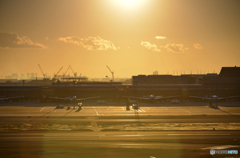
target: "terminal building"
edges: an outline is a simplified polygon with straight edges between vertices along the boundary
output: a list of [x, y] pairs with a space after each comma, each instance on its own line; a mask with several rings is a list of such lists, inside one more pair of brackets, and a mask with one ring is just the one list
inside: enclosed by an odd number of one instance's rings
[[[132, 76], [132, 83], [135, 84], [202, 84], [203, 79], [204, 78], [202, 77], [206, 75], [192, 74], [189, 75], [181, 75], [177, 76], [169, 75], [144, 75]], [[218, 75], [216, 74], [215, 74], [216, 76]]]
[[132, 84], [159, 84], [191, 84], [210, 85], [240, 85], [240, 67], [222, 67], [221, 72], [220, 70], [219, 76], [217, 73], [199, 74], [191, 74], [175, 75], [177, 76], [171, 75], [144, 75], [132, 76]]
[[124, 84], [121, 82], [111, 82], [81, 81], [77, 82], [73, 81], [63, 81], [57, 82], [49, 79], [41, 80], [23, 81], [25, 80], [15, 80], [0, 82], [0, 97], [23, 96], [26, 98], [41, 98], [44, 96], [48, 96], [57, 97], [55, 96], [66, 97], [70, 96], [85, 97], [100, 96], [106, 99], [113, 99], [117, 100], [124, 97], [121, 96], [141, 96], [148, 95], [165, 96], [178, 95], [184, 98], [191, 95], [198, 96], [214, 95], [223, 96], [227, 96], [240, 95], [240, 67], [222, 67], [220, 74], [185, 74], [177, 76], [171, 75], [157, 75], [157, 73], [154, 75], [144, 75], [132, 76], [132, 84]]
[[207, 85], [240, 85], [240, 67], [236, 67], [236, 66], [234, 67], [222, 67], [221, 71], [220, 71], [219, 75], [215, 76], [208, 76], [204, 77], [204, 84]]

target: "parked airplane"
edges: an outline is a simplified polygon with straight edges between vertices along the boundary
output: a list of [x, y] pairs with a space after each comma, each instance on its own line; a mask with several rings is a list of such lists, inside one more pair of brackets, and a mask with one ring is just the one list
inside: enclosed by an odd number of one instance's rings
[[75, 96], [71, 97], [67, 97], [63, 98], [57, 97], [49, 97], [47, 98], [57, 99], [65, 101], [81, 101], [89, 99], [100, 98], [101, 96], [92, 97], [84, 98], [78, 98]]
[[104, 100], [97, 100], [97, 103], [100, 104], [105, 104], [108, 103]]
[[149, 101], [153, 102], [165, 99], [171, 99], [172, 97], [172, 99], [180, 97], [181, 96], [159, 96], [149, 95], [147, 96], [139, 97], [129, 96], [125, 96], [123, 97], [130, 98], [139, 99], [143, 101]]
[[173, 104], [180, 104], [181, 102], [177, 99], [172, 99], [171, 102]]
[[9, 100], [10, 99], [23, 98], [25, 96], [18, 96], [14, 97], [6, 97], [0, 98], [0, 101]]
[[139, 108], [140, 107], [136, 104], [133, 104], [132, 107], [133, 109], [138, 110]]
[[[83, 98], [78, 98], [75, 96], [71, 97], [67, 97], [63, 98], [57, 97], [49, 97], [47, 98], [52, 98], [53, 99], [67, 101], [71, 102], [76, 103], [78, 104], [79, 110], [82, 109], [82, 103], [77, 103], [77, 101], [83, 101], [89, 99], [99, 98], [100, 96], [93, 97]], [[64, 108], [64, 106], [63, 105], [59, 106], [58, 104], [57, 108]], [[75, 103], [74, 105], [74, 110], [75, 108]]]
[[218, 95], [214, 95], [210, 97], [204, 97], [194, 96], [190, 96], [188, 97], [200, 99], [207, 100], [209, 101], [209, 107], [216, 108], [218, 108], [217, 102], [219, 101], [217, 100], [229, 99], [233, 98], [237, 98], [240, 97], [240, 96], [235, 96], [221, 97], [216, 96]]

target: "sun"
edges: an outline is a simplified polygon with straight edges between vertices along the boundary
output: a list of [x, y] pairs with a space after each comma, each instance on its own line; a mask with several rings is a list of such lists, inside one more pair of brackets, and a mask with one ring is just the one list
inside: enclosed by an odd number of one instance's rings
[[132, 6], [130, 7], [137, 5], [139, 2], [139, 0], [120, 0], [119, 2], [123, 4], [121, 5]]
[[144, 5], [144, 3], [148, 0], [114, 0], [117, 4], [117, 5], [127, 8], [137, 8], [143, 5]]

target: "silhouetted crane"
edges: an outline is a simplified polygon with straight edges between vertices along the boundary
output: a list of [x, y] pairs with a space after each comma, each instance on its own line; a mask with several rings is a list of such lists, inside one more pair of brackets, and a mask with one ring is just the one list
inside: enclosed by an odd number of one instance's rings
[[54, 75], [54, 80], [56, 77], [59, 73], [63, 67], [61, 67], [58, 72]]
[[69, 66], [73, 73], [76, 79], [76, 77], [77, 73], [74, 72], [70, 64]]
[[63, 79], [69, 69], [69, 66], [65, 72], [64, 74], [63, 72]]
[[44, 78], [45, 79], [46, 74], [44, 74], [41, 68], [40, 64], [38, 64], [39, 67], [41, 71]]
[[109, 70], [112, 74], [112, 83], [114, 80], [114, 71], [110, 71], [112, 70], [106, 65]]

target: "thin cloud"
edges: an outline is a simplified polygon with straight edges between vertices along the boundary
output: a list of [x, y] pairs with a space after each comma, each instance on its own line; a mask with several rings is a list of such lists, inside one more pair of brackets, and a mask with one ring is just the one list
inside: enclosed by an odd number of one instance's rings
[[66, 43], [69, 43], [81, 46], [86, 49], [89, 50], [106, 50], [110, 49], [117, 50], [117, 49], [111, 41], [105, 40], [98, 36], [96, 37], [81, 38], [76, 36], [73, 36], [69, 37], [61, 37], [57, 39], [60, 41], [62, 41]]
[[198, 43], [194, 43], [194, 48], [199, 49], [203, 49], [203, 47]]
[[166, 37], [164, 36], [157, 36], [154, 38], [159, 39], [166, 39]]
[[143, 46], [150, 50], [158, 52], [162, 51], [158, 48], [158, 46], [154, 44], [152, 44], [149, 42], [143, 42], [142, 40], [141, 45]]
[[46, 47], [42, 44], [38, 43], [34, 43], [31, 39], [25, 36], [20, 37], [20, 35], [19, 37], [16, 33], [4, 32], [0, 32], [0, 48], [48, 48]]
[[[184, 48], [183, 44], [177, 44], [174, 43], [170, 44], [165, 45], [167, 46], [162, 46], [167, 49], [167, 51], [173, 52], [176, 53], [184, 53]], [[185, 48], [186, 50], [189, 48]]]

